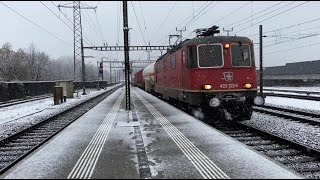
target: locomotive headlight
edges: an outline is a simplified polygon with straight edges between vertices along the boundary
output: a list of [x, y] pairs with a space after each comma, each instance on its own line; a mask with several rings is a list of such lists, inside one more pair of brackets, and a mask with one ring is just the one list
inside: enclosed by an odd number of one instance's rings
[[225, 49], [228, 49], [230, 46], [230, 44], [226, 44], [224, 45]]
[[244, 88], [248, 89], [252, 88], [252, 84], [246, 83], [244, 86]]
[[218, 98], [212, 98], [209, 103], [210, 106], [213, 107], [218, 107], [220, 104], [220, 102]]
[[203, 89], [208, 90], [210, 90], [212, 86], [209, 84], [205, 84], [204, 86], [203, 84]]

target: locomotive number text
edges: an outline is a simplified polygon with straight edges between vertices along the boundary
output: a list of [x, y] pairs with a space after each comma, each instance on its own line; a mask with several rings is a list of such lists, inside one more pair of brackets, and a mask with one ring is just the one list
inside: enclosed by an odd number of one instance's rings
[[232, 88], [238, 88], [238, 84], [236, 82], [235, 84], [233, 83], [229, 84], [220, 84], [220, 88], [229, 88], [227, 89]]

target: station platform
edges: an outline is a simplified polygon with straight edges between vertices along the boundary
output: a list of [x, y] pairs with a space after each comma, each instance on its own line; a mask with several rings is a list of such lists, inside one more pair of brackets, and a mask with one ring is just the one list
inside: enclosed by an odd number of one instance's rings
[[0, 176], [1, 179], [87, 179], [192, 179], [222, 179], [226, 178], [239, 179], [303, 179], [301, 175], [286, 168], [282, 165], [224, 134], [184, 112], [136, 87], [131, 87], [132, 109], [132, 114], [125, 110], [125, 89], [122, 87], [67, 127], [53, 138]]

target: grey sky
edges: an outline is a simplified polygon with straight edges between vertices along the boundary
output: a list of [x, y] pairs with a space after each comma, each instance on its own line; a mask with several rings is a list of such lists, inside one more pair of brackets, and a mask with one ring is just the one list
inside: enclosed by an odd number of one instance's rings
[[[221, 35], [226, 35], [222, 28], [234, 30], [229, 35], [248, 36], [252, 39], [254, 43], [258, 43], [259, 24], [263, 24], [263, 30], [268, 37], [264, 38], [264, 66], [277, 66], [292, 62], [316, 60], [320, 59], [318, 49], [320, 45], [320, 39], [318, 26], [320, 26], [320, 16], [319, 12], [320, 2], [314, 1], [270, 1], [264, 2], [256, 1], [143, 1], [128, 1], [128, 6], [130, 34], [130, 45], [144, 45], [149, 42], [153, 45], [168, 45], [168, 35], [177, 33], [175, 28], [181, 29], [186, 25], [186, 29], [183, 33], [183, 38], [191, 38], [196, 35], [192, 33], [195, 29], [208, 27], [215, 24], [220, 27]], [[54, 5], [62, 5], [73, 1], [27, 1], [1, 1], [0, 8], [1, 25], [0, 32], [0, 44], [11, 42], [14, 50], [25, 48], [32, 42], [42, 51], [47, 52], [51, 57], [56, 58], [67, 55], [73, 56], [73, 32], [57, 17], [46, 7], [48, 7], [72, 28], [73, 26]], [[94, 6], [98, 5], [96, 13], [92, 10], [82, 10], [82, 17], [85, 46], [95, 45], [100, 47], [105, 41], [109, 45], [123, 44], [122, 1], [83, 1], [84, 4]], [[98, 57], [93, 59], [86, 59], [86, 62], [96, 63], [102, 55], [114, 59], [124, 60], [123, 52], [104, 52], [100, 53], [90, 50], [86, 50], [85, 55]], [[130, 59], [147, 59], [147, 53], [140, 51], [130, 51]], [[43, 28], [41, 29], [12, 11], [5, 4]], [[256, 64], [259, 68], [259, 45], [255, 44]], [[72, 21], [72, 9], [60, 9]], [[161, 53], [154, 50], [151, 54], [151, 59], [156, 59]], [[60, 40], [46, 32], [46, 30], [60, 38]], [[272, 30], [293, 26], [277, 31]], [[287, 41], [276, 45], [271, 44]], [[292, 49], [287, 51], [277, 52], [277, 51]], [[199, 11], [207, 6], [204, 11]], [[302, 48], [299, 46], [307, 46]]]

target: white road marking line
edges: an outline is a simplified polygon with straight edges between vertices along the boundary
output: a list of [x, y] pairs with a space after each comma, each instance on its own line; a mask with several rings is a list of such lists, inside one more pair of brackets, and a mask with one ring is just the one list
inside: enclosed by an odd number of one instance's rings
[[165, 130], [181, 150], [187, 157], [200, 173], [206, 180], [207, 178], [214, 179], [218, 179], [216, 178], [222, 179], [222, 178], [226, 179], [230, 179], [230, 177], [228, 176], [216, 165], [203, 153], [189, 140], [174, 126], [158, 111], [147, 101], [137, 92], [133, 89], [133, 91], [146, 107], [155, 118]]
[[68, 176], [68, 179], [73, 178], [83, 178], [90, 179], [94, 170], [106, 140], [109, 132], [112, 126], [114, 120], [118, 112], [121, 103], [124, 96], [124, 93], [122, 92], [115, 104], [114, 104], [95, 134], [94, 136], [85, 150], [72, 170]]

